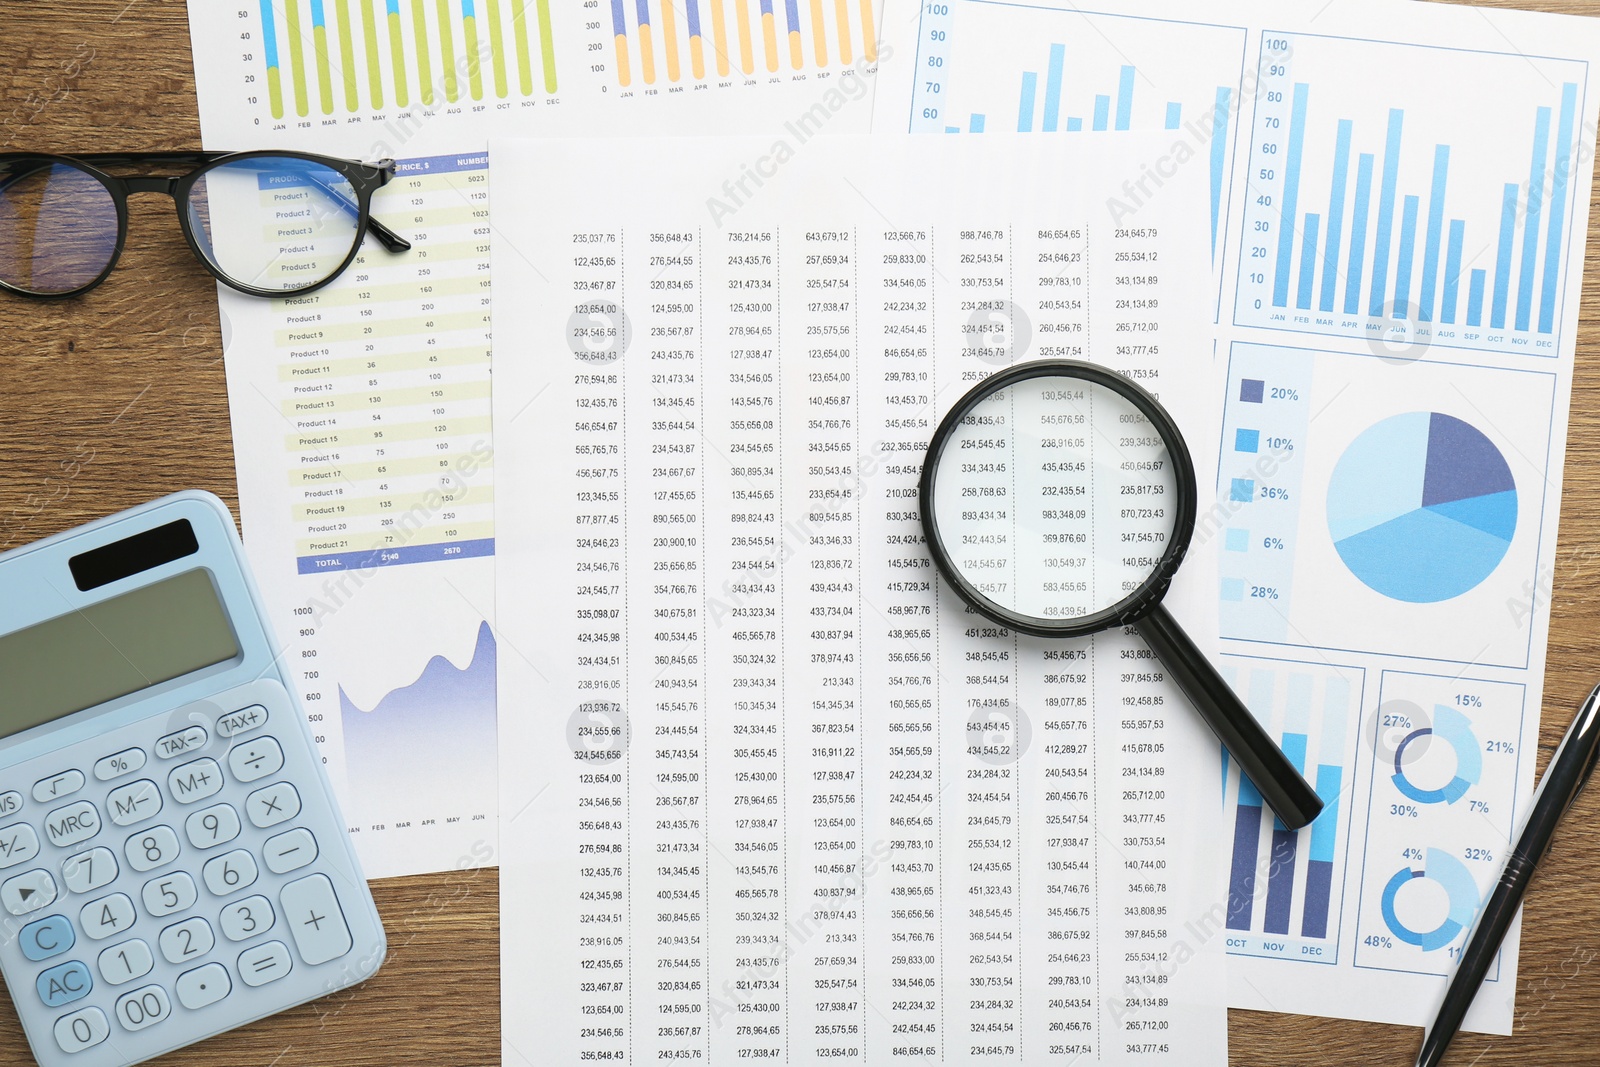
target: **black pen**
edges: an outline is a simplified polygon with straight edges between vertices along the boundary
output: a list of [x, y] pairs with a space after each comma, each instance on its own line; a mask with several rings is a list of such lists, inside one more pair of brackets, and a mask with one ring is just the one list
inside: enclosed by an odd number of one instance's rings
[[1549, 847], [1558, 822], [1584, 786], [1600, 757], [1600, 685], [1590, 694], [1566, 732], [1534, 794], [1529, 817], [1494, 890], [1481, 913], [1446, 992], [1443, 1003], [1416, 1059], [1416, 1067], [1436, 1067], [1462, 1022], [1521, 903], [1536, 866]]

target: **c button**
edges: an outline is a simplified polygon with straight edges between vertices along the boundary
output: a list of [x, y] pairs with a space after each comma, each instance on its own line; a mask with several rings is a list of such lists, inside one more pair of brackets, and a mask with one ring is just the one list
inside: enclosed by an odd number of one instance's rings
[[54, 915], [27, 925], [20, 931], [20, 943], [24, 956], [31, 961], [42, 961], [70, 950], [75, 945], [75, 932], [69, 920], [64, 915]]

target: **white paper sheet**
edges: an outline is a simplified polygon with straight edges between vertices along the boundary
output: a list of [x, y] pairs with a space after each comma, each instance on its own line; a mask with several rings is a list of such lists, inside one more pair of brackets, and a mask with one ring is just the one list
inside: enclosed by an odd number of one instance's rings
[[[894, 56], [885, 66], [874, 127], [885, 132], [1167, 130], [1167, 143], [1121, 197], [1135, 207], [1174, 167], [1209, 170], [1217, 353], [1226, 376], [1216, 504], [1200, 529], [1220, 558], [1221, 633], [1235, 686], [1331, 803], [1312, 829], [1284, 834], [1232, 769], [1221, 838], [1230, 854], [1230, 1002], [1236, 1006], [1417, 1024], [1431, 1021], [1481, 900], [1492, 888], [1532, 789], [1593, 152], [1600, 33], [1592, 20], [1431, 4], [1123, 3], [1107, 14], [1059, 3], [959, 0], [933, 5], [892, 1], [884, 17]], [[1468, 1028], [1511, 1032], [1519, 931], [1513, 930], [1468, 1019]]]
[[[274, 0], [229, 6], [192, 0], [189, 7], [204, 142], [213, 150], [281, 146], [363, 159], [398, 158], [401, 175], [374, 196], [373, 212], [413, 242], [413, 252], [391, 256], [371, 241], [336, 284], [301, 299], [269, 302], [220, 290], [245, 542], [301, 689], [368, 875], [385, 876], [481, 865], [495, 858], [493, 587], [495, 477], [489, 420], [490, 302], [486, 149], [490, 134], [665, 133], [866, 131], [877, 69], [875, 1], [791, 9], [769, 35], [757, 0], [589, 5], [541, 0], [363, 1]], [[559, 147], [545, 166], [588, 168], [606, 164]]]
[[[914, 138], [722, 139], [586, 144], [603, 169], [544, 169], [549, 142], [495, 141], [495, 269], [500, 287], [496, 387], [501, 644], [502, 1028], [506, 1063], [708, 1061], [1224, 1063], [1227, 1019], [1220, 1006], [1223, 858], [1211, 839], [1219, 793], [1212, 738], [1137, 637], [1119, 631], [1069, 642], [1019, 638], [967, 611], [934, 572], [917, 519], [916, 479], [933, 425], [972, 382], [1011, 362], [1043, 356], [1090, 358], [1138, 376], [1169, 404], [1206, 464], [1216, 429], [1202, 390], [1211, 366], [1203, 296], [1184, 281], [1205, 273], [1204, 174], [1185, 174], [1119, 227], [1105, 203], [1139, 157], [1094, 144], [1012, 139], [950, 145]], [[1181, 573], [1172, 602], [1181, 618], [1206, 620], [1211, 582], [1203, 559]]]

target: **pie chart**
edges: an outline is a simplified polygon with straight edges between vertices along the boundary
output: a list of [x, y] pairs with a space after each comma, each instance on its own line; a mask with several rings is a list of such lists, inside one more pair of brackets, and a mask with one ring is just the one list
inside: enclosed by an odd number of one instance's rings
[[1433, 603], [1457, 597], [1482, 583], [1502, 561], [1512, 542], [1518, 515], [1517, 491], [1508, 464], [1499, 449], [1477, 428], [1454, 416], [1433, 412], [1409, 412], [1377, 422], [1354, 439], [1337, 462], [1328, 486], [1327, 517], [1330, 536], [1343, 563], [1360, 582], [1381, 595], [1408, 603]]

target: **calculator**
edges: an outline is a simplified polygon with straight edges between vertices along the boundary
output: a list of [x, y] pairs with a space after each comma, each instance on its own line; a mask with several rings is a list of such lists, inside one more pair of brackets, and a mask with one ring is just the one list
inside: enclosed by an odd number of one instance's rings
[[187, 491], [0, 555], [0, 969], [37, 1061], [46, 1067], [115, 1067], [136, 1063], [360, 982], [376, 972], [387, 950], [384, 932], [315, 745], [262, 610], [230, 512], [211, 494]]

